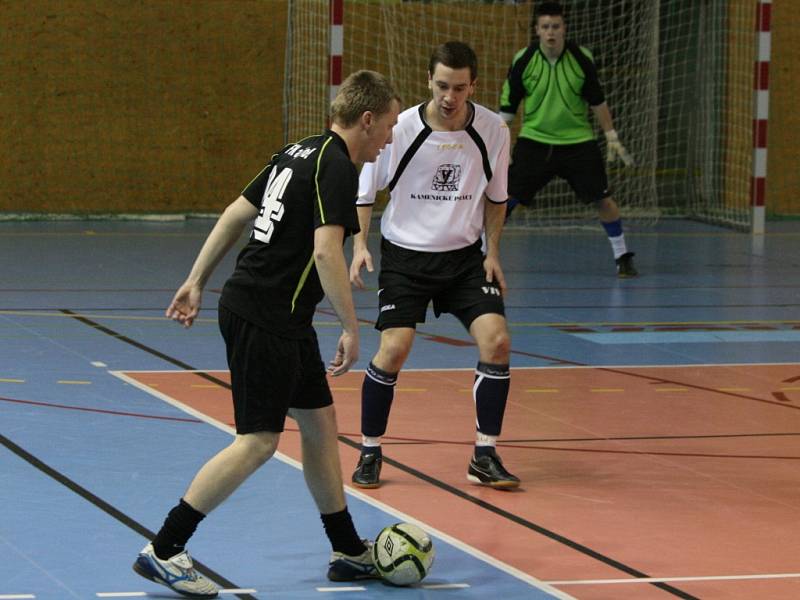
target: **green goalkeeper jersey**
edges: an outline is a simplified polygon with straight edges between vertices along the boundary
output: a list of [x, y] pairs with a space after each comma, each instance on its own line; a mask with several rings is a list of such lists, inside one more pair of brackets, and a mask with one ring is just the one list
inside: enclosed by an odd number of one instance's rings
[[506, 80], [503, 85], [500, 102], [500, 112], [515, 115], [519, 104], [523, 103], [523, 121], [519, 136], [548, 144], [573, 144], [595, 139], [594, 131], [589, 119], [589, 106], [597, 106], [605, 101], [604, 95], [590, 51], [572, 42], [567, 41], [563, 52], [552, 65], [536, 43], [522, 49], [515, 55]]

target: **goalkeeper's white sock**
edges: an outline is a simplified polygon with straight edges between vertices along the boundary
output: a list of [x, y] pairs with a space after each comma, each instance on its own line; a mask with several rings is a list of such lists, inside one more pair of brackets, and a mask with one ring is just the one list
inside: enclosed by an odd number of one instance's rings
[[621, 218], [611, 222], [601, 222], [606, 232], [613, 252], [615, 260], [627, 252], [627, 249], [623, 231]]
[[609, 237], [609, 241], [611, 245], [614, 257], [616, 259], [628, 252], [627, 249], [624, 234], [620, 234], [619, 236], [613, 237]]

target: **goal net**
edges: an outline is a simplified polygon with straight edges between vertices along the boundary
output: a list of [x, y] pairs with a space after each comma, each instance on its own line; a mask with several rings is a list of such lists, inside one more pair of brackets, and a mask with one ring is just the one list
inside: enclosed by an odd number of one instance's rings
[[[632, 168], [613, 163], [608, 169], [610, 188], [626, 220], [648, 225], [665, 216], [690, 217], [746, 229], [750, 222], [749, 193], [752, 154], [751, 145], [753, 38], [753, 4], [749, 1], [708, 0], [703, 2], [667, 2], [632, 0], [565, 0], [569, 38], [592, 50], [620, 138], [637, 161]], [[533, 2], [454, 1], [345, 0], [343, 74], [367, 67], [389, 75], [407, 107], [430, 98], [425, 70], [432, 48], [445, 41], [456, 38], [471, 44], [479, 58], [479, 76], [474, 100], [496, 111], [501, 87], [515, 52], [529, 43]], [[290, 27], [286, 74], [285, 130], [289, 140], [312, 134], [325, 124], [328, 108], [329, 0], [293, 0], [290, 4]], [[507, 225], [520, 227], [581, 226], [597, 220], [596, 208], [579, 203], [563, 181], [555, 180], [537, 195], [532, 207], [516, 209]], [[520, 125], [520, 113], [512, 125], [512, 145]]]

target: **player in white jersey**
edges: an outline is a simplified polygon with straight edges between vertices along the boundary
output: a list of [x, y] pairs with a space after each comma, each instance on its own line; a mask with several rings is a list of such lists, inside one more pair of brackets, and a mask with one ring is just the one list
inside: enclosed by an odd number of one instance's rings
[[[411, 349], [417, 324], [425, 321], [428, 303], [432, 301], [436, 317], [448, 311], [459, 319], [479, 346], [479, 356], [473, 388], [477, 417], [476, 445], [466, 475], [471, 482], [502, 489], [518, 487], [520, 480], [505, 469], [496, 451], [510, 384], [510, 342], [502, 298], [506, 285], [499, 258], [499, 241], [505, 214], [509, 152], [509, 131], [501, 117], [470, 100], [477, 74], [477, 58], [469, 45], [453, 41], [440, 45], [431, 56], [428, 71], [432, 100], [402, 112], [393, 131], [393, 143], [386, 147], [374, 165], [366, 165], [360, 174], [358, 208], [361, 232], [354, 237], [354, 253], [350, 271], [351, 282], [362, 289], [361, 267], [373, 271], [372, 258], [366, 244], [375, 192], [388, 187], [391, 198], [381, 220], [381, 267], [379, 277], [379, 313], [376, 328], [381, 331], [380, 347], [367, 369], [362, 387], [362, 453], [352, 479], [355, 485], [366, 488], [379, 487], [382, 461], [381, 438], [386, 432], [397, 377]], [[482, 250], [482, 238], [485, 232], [485, 254]]]

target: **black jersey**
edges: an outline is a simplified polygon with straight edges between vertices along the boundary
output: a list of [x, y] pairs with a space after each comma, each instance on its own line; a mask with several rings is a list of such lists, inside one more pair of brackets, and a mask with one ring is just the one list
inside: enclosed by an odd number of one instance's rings
[[344, 139], [328, 129], [323, 135], [310, 137], [288, 146], [272, 157], [269, 163], [241, 194], [260, 210], [249, 241], [238, 256], [235, 270], [224, 286], [220, 303], [243, 318], [276, 334], [294, 338], [312, 335], [312, 315], [324, 294], [313, 259], [315, 229], [324, 225], [339, 225], [344, 227], [346, 236], [359, 231], [356, 204], [358, 171], [350, 159]]

